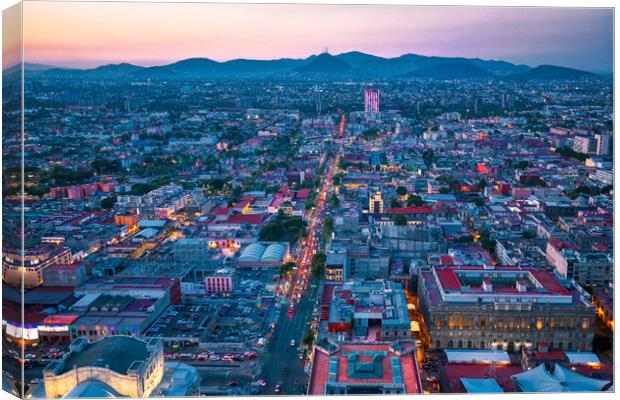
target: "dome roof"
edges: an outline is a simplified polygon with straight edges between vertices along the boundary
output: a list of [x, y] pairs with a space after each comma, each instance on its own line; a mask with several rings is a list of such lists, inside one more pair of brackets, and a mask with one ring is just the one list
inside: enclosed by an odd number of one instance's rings
[[260, 260], [262, 255], [265, 251], [265, 246], [258, 243], [253, 243], [246, 247], [239, 258], [239, 261], [256, 262]]
[[261, 262], [278, 262], [282, 260], [284, 256], [286, 250], [284, 245], [280, 243], [275, 243], [269, 245], [264, 252], [261, 258]]
[[113, 398], [122, 397], [121, 395], [108, 385], [100, 381], [96, 380], [86, 380], [76, 386], [69, 392], [63, 397], [66, 398]]

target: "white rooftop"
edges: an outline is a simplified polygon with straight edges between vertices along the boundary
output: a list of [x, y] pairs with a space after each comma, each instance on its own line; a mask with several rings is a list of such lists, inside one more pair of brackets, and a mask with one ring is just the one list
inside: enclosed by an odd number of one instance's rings
[[510, 363], [510, 359], [508, 353], [502, 350], [478, 350], [456, 349], [445, 349], [444, 351], [447, 357], [448, 362], [453, 363]]

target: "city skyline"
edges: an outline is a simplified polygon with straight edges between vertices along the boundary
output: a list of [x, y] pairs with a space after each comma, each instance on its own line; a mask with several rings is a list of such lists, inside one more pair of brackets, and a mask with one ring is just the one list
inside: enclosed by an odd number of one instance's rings
[[[430, 56], [492, 59], [533, 66], [551, 64], [599, 72], [612, 72], [613, 14], [612, 9], [468, 7], [466, 15], [459, 7], [295, 5], [252, 4], [81, 3], [28, 2], [24, 4], [24, 61], [63, 67], [90, 68], [106, 64], [126, 62], [143, 66], [161, 65], [187, 58], [204, 57], [219, 61], [241, 58], [252, 59], [304, 58], [328, 48], [332, 54], [358, 51], [388, 58], [410, 53]], [[172, 5], [176, 16], [184, 22], [182, 30], [168, 20]], [[137, 12], [142, 16], [137, 20], [129, 17]], [[109, 24], [109, 18], [114, 18], [115, 24]]]

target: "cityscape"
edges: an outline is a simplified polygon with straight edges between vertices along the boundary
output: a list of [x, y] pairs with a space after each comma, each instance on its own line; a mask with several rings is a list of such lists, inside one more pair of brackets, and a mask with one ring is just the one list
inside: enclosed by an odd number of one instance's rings
[[[110, 13], [125, 3], [71, 3], [26, 1], [3, 11], [3, 61], [2, 94], [2, 389], [19, 398], [153, 397], [527, 393], [614, 391], [613, 128], [613, 9], [528, 9], [525, 16], [541, 22], [539, 45], [565, 31], [549, 22], [576, 21], [604, 32], [595, 45], [572, 40], [572, 55], [559, 44], [534, 55], [504, 50], [496, 58], [458, 53], [421, 55], [386, 36], [383, 53], [357, 39], [318, 34], [312, 51], [281, 37], [261, 57], [239, 45], [244, 54], [224, 53], [235, 34], [216, 24], [210, 27], [223, 41], [212, 49], [189, 19], [183, 37], [195, 36], [201, 53], [183, 57], [177, 51], [191, 47], [193, 38], [170, 47], [163, 34], [160, 48], [132, 36], [114, 53], [96, 40], [99, 25], [77, 16]], [[333, 6], [332, 13], [350, 12], [352, 33], [402, 21], [418, 7]], [[206, 4], [182, 5], [197, 15], [248, 6], [248, 36], [252, 21], [306, 11], [309, 20], [317, 10], [314, 6]], [[61, 44], [56, 32], [45, 43], [37, 12], [45, 10], [76, 15], [65, 23], [67, 32], [81, 28], [93, 46], [81, 48], [78, 33], [66, 37], [76, 45]], [[445, 12], [471, 13], [472, 25], [462, 24], [463, 37], [478, 31], [477, 14], [509, 22], [518, 17], [509, 9], [454, 7]], [[156, 25], [165, 3], [134, 3], [130, 16]], [[419, 7], [447, 30], [452, 22], [440, 7]], [[271, 36], [267, 27], [256, 30], [256, 43]], [[291, 40], [308, 30], [301, 18]], [[329, 31], [330, 16], [314, 28]], [[366, 23], [374, 12], [377, 26]]]

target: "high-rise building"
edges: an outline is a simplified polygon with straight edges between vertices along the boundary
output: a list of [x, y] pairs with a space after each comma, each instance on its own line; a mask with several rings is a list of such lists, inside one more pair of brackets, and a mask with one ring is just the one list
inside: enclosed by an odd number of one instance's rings
[[380, 97], [380, 93], [378, 89], [366, 89], [364, 93], [364, 97], [365, 111], [367, 113], [375, 113], [379, 112]]
[[596, 154], [598, 155], [605, 156], [610, 155], [613, 148], [612, 136], [608, 134], [595, 134], [596, 148]]
[[382, 197], [382, 193], [378, 190], [375, 194], [370, 197], [369, 202], [369, 213], [372, 214], [379, 213], [383, 213], [384, 209], [384, 205]]
[[314, 91], [314, 99], [316, 114], [318, 116], [320, 116], [322, 111], [323, 105], [323, 91], [315, 86]]

